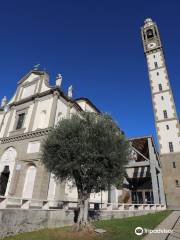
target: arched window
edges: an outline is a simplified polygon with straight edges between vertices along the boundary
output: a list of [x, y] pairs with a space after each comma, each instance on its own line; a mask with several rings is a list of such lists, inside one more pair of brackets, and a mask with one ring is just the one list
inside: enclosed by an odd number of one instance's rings
[[36, 175], [36, 167], [34, 165], [30, 165], [27, 169], [24, 185], [23, 192], [22, 196], [23, 198], [32, 199], [33, 192], [34, 188], [35, 179]]
[[149, 39], [153, 38], [153, 30], [152, 29], [148, 29], [146, 33], [147, 35], [148, 40]]
[[11, 182], [14, 169], [15, 165], [15, 161], [17, 154], [16, 149], [13, 147], [8, 147], [3, 154], [0, 159], [0, 195], [4, 195], [7, 196], [9, 191], [9, 189]]

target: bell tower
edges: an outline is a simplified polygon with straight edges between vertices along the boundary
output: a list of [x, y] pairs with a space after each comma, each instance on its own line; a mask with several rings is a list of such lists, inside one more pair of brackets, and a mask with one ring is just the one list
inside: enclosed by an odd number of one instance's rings
[[173, 97], [172, 89], [171, 88], [167, 71], [162, 45], [158, 28], [155, 22], [154, 22], [149, 18], [145, 20], [144, 24], [141, 28], [142, 41], [143, 43], [145, 56], [147, 61], [148, 71], [151, 89], [152, 99], [156, 129], [159, 147], [160, 159], [163, 175], [164, 186], [167, 204], [170, 207], [180, 207], [180, 126]]

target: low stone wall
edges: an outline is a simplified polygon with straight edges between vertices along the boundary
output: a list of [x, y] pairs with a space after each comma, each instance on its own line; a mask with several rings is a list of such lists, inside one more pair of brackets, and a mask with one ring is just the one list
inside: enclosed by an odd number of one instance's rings
[[113, 210], [111, 211], [101, 211], [100, 214], [100, 219], [104, 220], [115, 219], [125, 218], [130, 217], [144, 215], [151, 213], [154, 213], [159, 211], [157, 210], [153, 210], [147, 211], [149, 210], [145, 210], [139, 211], [141, 210], [135, 211], [137, 210], [131, 211], [119, 211]]
[[[30, 209], [26, 210], [18, 209], [0, 209], [0, 237], [1, 239], [7, 236], [14, 235], [18, 233], [38, 230], [44, 228], [52, 228], [65, 226], [74, 224], [74, 211], [70, 210], [64, 211], [66, 210], [40, 210]], [[115, 211], [117, 210], [109, 211], [105, 210], [103, 211], [96, 211], [95, 214], [93, 213], [90, 215], [94, 218], [103, 219], [122, 218], [141, 215], [156, 212], [156, 210], [146, 211], [147, 210], [137, 211]]]

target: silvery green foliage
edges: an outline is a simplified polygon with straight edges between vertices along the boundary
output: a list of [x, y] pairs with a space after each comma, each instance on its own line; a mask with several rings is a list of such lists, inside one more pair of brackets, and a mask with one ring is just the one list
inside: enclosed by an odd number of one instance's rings
[[96, 192], [107, 189], [109, 185], [118, 185], [121, 183], [124, 176], [124, 166], [128, 163], [129, 149], [129, 145], [127, 141], [117, 125], [109, 115], [105, 114], [99, 114], [83, 112], [81, 115], [72, 115], [71, 118], [61, 120], [57, 126], [53, 129], [47, 137], [42, 147], [42, 161], [48, 170], [48, 171], [53, 173], [58, 180], [72, 180], [76, 186], [79, 194], [88, 194], [92, 192]]

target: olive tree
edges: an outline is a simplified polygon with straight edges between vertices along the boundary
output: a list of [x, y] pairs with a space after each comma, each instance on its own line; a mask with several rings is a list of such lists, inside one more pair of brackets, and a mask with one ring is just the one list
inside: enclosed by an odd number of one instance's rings
[[124, 176], [124, 166], [128, 163], [129, 147], [128, 142], [116, 123], [113, 121], [112, 117], [106, 114], [99, 114], [84, 112], [77, 115], [72, 115], [71, 118], [61, 120], [53, 130], [49, 134], [45, 140], [42, 149], [42, 160], [48, 171], [53, 173], [58, 180], [63, 181], [72, 181], [77, 188], [79, 208], [78, 220], [76, 225], [78, 231], [88, 226], [89, 226], [88, 217], [88, 206], [91, 192], [98, 192], [103, 190], [107, 190], [110, 185], [115, 185], [115, 186], [121, 182]]

